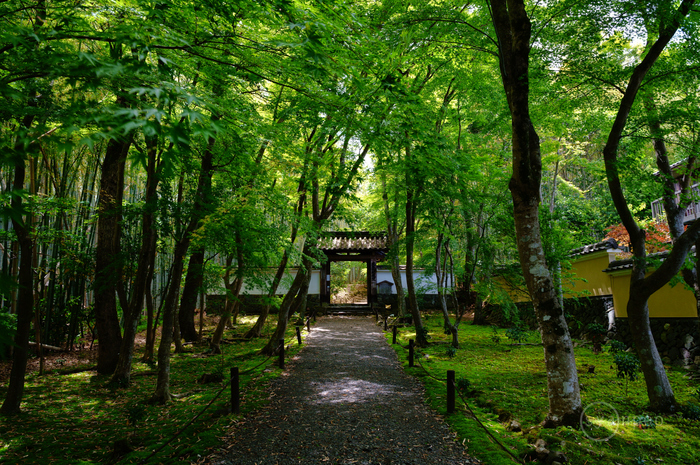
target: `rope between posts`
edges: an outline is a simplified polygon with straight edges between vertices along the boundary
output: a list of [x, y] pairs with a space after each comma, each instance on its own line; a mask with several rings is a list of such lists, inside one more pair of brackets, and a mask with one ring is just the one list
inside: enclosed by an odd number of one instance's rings
[[428, 376], [433, 379], [442, 382], [447, 382], [448, 380], [446, 379], [438, 378], [430, 373], [422, 364], [419, 357], [414, 357], [414, 361], [418, 361], [419, 366], [423, 369]]
[[466, 409], [469, 413], [477, 422], [481, 427], [492, 439], [497, 444], [517, 462], [520, 463], [524, 463], [524, 461], [520, 459], [516, 456], [509, 450], [505, 446], [502, 442], [493, 435], [490, 431], [479, 419], [471, 408], [468, 403], [465, 399], [462, 394], [456, 387], [453, 382], [453, 388], [460, 398], [464, 404]]
[[[167, 446], [198, 419], [219, 397], [229, 386], [233, 379], [229, 379], [224, 385], [206, 405], [190, 420], [182, 427], [167, 441], [155, 450], [148, 456], [140, 461], [139, 464], [144, 464]], [[269, 357], [255, 367], [238, 374], [240, 375], [247, 375], [269, 361], [274, 355], [270, 355]], [[279, 344], [273, 352], [276, 352], [287, 344]]]
[[[452, 382], [452, 387], [458, 395], [464, 404], [466, 409], [469, 413], [477, 422], [482, 429], [490, 436], [492, 440], [508, 454], [518, 463], [525, 463], [516, 457], [511, 451], [507, 449], [505, 445], [491, 433], [489, 429], [481, 422], [455, 385]], [[450, 382], [446, 379], [439, 378], [430, 373], [422, 364], [419, 357], [414, 357], [414, 361], [418, 361], [418, 364], [428, 376], [434, 380], [447, 383]], [[397, 343], [397, 345], [406, 350], [409, 348]]]

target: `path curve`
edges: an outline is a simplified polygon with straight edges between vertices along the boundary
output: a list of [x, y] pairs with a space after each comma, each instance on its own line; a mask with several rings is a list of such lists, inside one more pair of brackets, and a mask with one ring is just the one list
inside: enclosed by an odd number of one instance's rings
[[211, 465], [246, 464], [270, 465], [305, 464], [458, 464], [468, 465], [481, 463], [468, 456], [438, 415], [424, 405], [423, 391], [419, 383], [403, 371], [394, 352], [387, 343], [380, 328], [375, 325], [372, 317], [326, 317], [318, 321], [307, 338], [305, 348], [288, 364], [286, 373], [271, 385], [271, 402], [258, 411], [246, 417], [231, 430], [226, 440], [226, 451], [210, 460]]

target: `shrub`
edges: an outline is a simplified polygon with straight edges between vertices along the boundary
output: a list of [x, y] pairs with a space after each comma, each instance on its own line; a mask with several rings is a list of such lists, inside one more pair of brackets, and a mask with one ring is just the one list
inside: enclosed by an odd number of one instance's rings
[[684, 418], [690, 420], [696, 421], [700, 421], [700, 407], [696, 404], [687, 404], [681, 408], [681, 413]]
[[638, 377], [639, 369], [641, 365], [639, 359], [633, 354], [625, 352], [619, 352], [614, 354], [614, 362], [617, 368], [617, 377], [625, 379], [625, 393], [627, 396], [627, 387], [628, 381], [635, 381]]
[[515, 342], [516, 343], [521, 343], [527, 339], [529, 335], [527, 331], [521, 327], [515, 326], [506, 330], [506, 337]]
[[627, 348], [627, 346], [621, 341], [612, 339], [608, 342], [609, 350], [610, 353], [613, 354], [620, 352], [624, 352]]
[[656, 423], [654, 419], [647, 415], [641, 415], [636, 417], [634, 421], [640, 429], [656, 429]]

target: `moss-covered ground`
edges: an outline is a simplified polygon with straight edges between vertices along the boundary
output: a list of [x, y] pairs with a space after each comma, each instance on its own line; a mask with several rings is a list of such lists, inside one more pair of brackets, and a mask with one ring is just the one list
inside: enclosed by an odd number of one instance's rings
[[[40, 376], [35, 373], [28, 374], [21, 414], [8, 418], [0, 417], [0, 463], [17, 464], [47, 464], [138, 463], [147, 457], [196, 415], [219, 393], [230, 378], [230, 367], [238, 366], [241, 373], [263, 362], [268, 358], [257, 354], [274, 330], [274, 321], [270, 320], [262, 338], [245, 342], [239, 338], [255, 322], [255, 317], [239, 317], [239, 324], [226, 333], [221, 355], [207, 355], [207, 344], [187, 346], [187, 353], [171, 355], [171, 392], [178, 397], [167, 405], [151, 405], [146, 402], [155, 389], [156, 367], [139, 362], [134, 364], [131, 385], [123, 390], [108, 388], [109, 376], [98, 375], [93, 371], [66, 373], [58, 371]], [[150, 459], [147, 463], [196, 463], [217, 448], [226, 428], [240, 420], [245, 413], [260, 406], [266, 400], [265, 387], [269, 380], [282, 374], [276, 357], [269, 360], [250, 374], [241, 376], [241, 415], [229, 414], [230, 389], [226, 388], [205, 413], [168, 446]], [[286, 339], [288, 345], [287, 358], [298, 352], [294, 326], [290, 325]], [[197, 383], [203, 374], [223, 374], [223, 381], [205, 384]], [[7, 385], [0, 386], [0, 398], [4, 398]], [[137, 352], [135, 361], [143, 355]], [[212, 325], [204, 333], [214, 330]]]
[[[536, 332], [530, 333], [525, 345], [513, 345], [506, 335], [506, 330], [463, 323], [460, 327], [460, 350], [450, 351], [440, 314], [427, 314], [425, 320], [429, 329], [430, 345], [417, 350], [415, 368], [408, 368], [408, 342], [416, 337], [413, 327], [400, 328], [395, 348], [407, 371], [421, 380], [425, 386], [429, 401], [438, 412], [446, 414], [446, 383], [440, 380], [446, 378], [447, 370], [454, 370], [458, 386], [469, 385], [460, 391], [476, 415], [499, 441], [522, 462], [538, 438], [544, 439], [550, 449], [562, 451], [573, 465], [695, 464], [700, 462], [700, 421], [689, 420], [678, 414], [661, 416], [649, 411], [645, 385], [641, 378], [626, 385], [626, 381], [617, 377], [617, 370], [607, 346], [597, 355], [588, 342], [576, 341], [575, 352], [584, 408], [590, 422], [583, 429], [567, 427], [544, 429], [538, 426], [547, 413], [548, 399], [542, 347], [538, 343], [539, 337]], [[456, 413], [445, 416], [472, 454], [490, 465], [515, 463], [511, 456], [502, 450], [466, 411], [458, 395]], [[682, 405], [697, 404], [699, 383], [691, 379], [687, 370], [667, 366], [667, 371], [678, 402]], [[509, 432], [505, 429], [513, 419], [522, 425], [522, 432]], [[388, 343], [392, 343], [392, 333], [387, 332]]]

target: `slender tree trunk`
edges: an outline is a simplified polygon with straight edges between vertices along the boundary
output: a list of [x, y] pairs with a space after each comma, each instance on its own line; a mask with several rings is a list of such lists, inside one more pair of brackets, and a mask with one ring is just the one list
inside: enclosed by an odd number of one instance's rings
[[[396, 314], [397, 318], [401, 318], [405, 316], [406, 311], [405, 306], [405, 296], [400, 266], [399, 251], [399, 242], [400, 232], [396, 215], [392, 215], [389, 203], [387, 185], [385, 176], [382, 171], [381, 179], [382, 183], [382, 194], [384, 205], [385, 218], [387, 226], [388, 243], [390, 258], [392, 276], [395, 286], [397, 303]], [[394, 205], [398, 205], [398, 199], [394, 198]], [[399, 191], [395, 191], [397, 195]]]
[[157, 319], [154, 315], [155, 311], [155, 304], [152, 292], [153, 279], [155, 274], [155, 269], [157, 249], [156, 247], [157, 235], [154, 229], [151, 239], [151, 254], [149, 258], [150, 266], [149, 272], [146, 278], [144, 294], [147, 314], [147, 320], [146, 339], [143, 358], [142, 361], [149, 363], [153, 361], [153, 356], [154, 350]]
[[[201, 170], [199, 176], [196, 194], [195, 207], [183, 235], [177, 242], [173, 257], [173, 265], [169, 287], [163, 307], [163, 320], [161, 340], [158, 351], [158, 377], [155, 391], [150, 401], [156, 403], [166, 403], [172, 398], [169, 390], [170, 370], [170, 346], [172, 342], [177, 309], [176, 309], [184, 267], [184, 261], [190, 244], [192, 232], [196, 229], [208, 209], [207, 204], [211, 189], [211, 183], [213, 172], [213, 150], [216, 140], [213, 136], [208, 139], [207, 147], [202, 157]], [[212, 121], [217, 121], [221, 117], [217, 115], [212, 115]]]
[[136, 332], [141, 314], [148, 284], [148, 276], [152, 271], [154, 265], [153, 261], [154, 255], [152, 249], [155, 245], [154, 211], [157, 198], [157, 189], [158, 179], [156, 171], [156, 160], [157, 138], [147, 138], [148, 155], [147, 178], [144, 210], [142, 214], [142, 239], [138, 262], [131, 299], [124, 311], [124, 332], [117, 365], [111, 380], [112, 385], [125, 387], [129, 384], [133, 357]]
[[[412, 316], [414, 326], [416, 330], [416, 343], [419, 347], [423, 347], [427, 345], [427, 339], [422, 321], [420, 310], [418, 305], [413, 276], [414, 263], [415, 225], [415, 220], [416, 202], [414, 188], [411, 184], [410, 176], [407, 171], [406, 176], [407, 193], [406, 206], [406, 278], [408, 298], [408, 308]], [[410, 157], [408, 147], [407, 150], [407, 161]]]
[[166, 296], [162, 306], [163, 310], [163, 321], [162, 325], [161, 338], [158, 351], [158, 374], [155, 391], [149, 402], [162, 404], [171, 400], [171, 396], [169, 388], [170, 374], [170, 352], [173, 339], [175, 315], [181, 280], [184, 269], [184, 260], [189, 244], [189, 232], [187, 232], [186, 237], [179, 240], [174, 251], [172, 275]]
[[225, 275], [224, 276], [224, 283], [226, 290], [226, 298], [223, 312], [212, 337], [210, 344], [210, 352], [217, 354], [221, 353], [220, 345], [227, 322], [233, 312], [236, 311], [240, 304], [239, 299], [240, 292], [243, 284], [244, 265], [243, 246], [240, 234], [236, 230], [237, 260], [237, 268], [236, 277], [232, 283], [230, 277], [233, 260], [233, 256], [229, 255], [227, 258]]
[[514, 206], [514, 217], [519, 257], [525, 279], [535, 310], [544, 348], [545, 365], [548, 379], [549, 409], [544, 425], [550, 427], [560, 425], [578, 426], [581, 420], [582, 410], [579, 384], [572, 343], [562, 307], [559, 303], [551, 274], [546, 261], [542, 244], [539, 217], [541, 170], [541, 157], [539, 139], [531, 120], [529, 110], [529, 84], [528, 77], [531, 25], [522, 0], [491, 0], [493, 23], [498, 38], [501, 75], [512, 118], [512, 137], [513, 173], [509, 184]]
[[304, 248], [304, 253], [302, 261], [302, 266], [298, 271], [293, 282], [284, 298], [279, 310], [277, 326], [275, 331], [267, 344], [261, 351], [262, 354], [269, 355], [273, 355], [277, 349], [279, 339], [284, 338], [291, 309], [305, 282], [308, 284], [312, 269], [313, 263], [307, 254], [309, 249], [306, 244]]
[[[285, 250], [281, 261], [271, 284], [267, 297], [270, 298], [274, 297], [286, 270], [289, 255], [287, 251]], [[252, 328], [245, 333], [244, 338], [257, 338], [261, 336], [261, 332], [266, 320], [269, 315], [271, 304], [267, 303], [263, 308], [256, 322]]]
[[445, 291], [447, 287], [447, 278], [446, 273], [443, 267], [442, 248], [447, 245], [442, 232], [438, 236], [437, 245], [435, 249], [436, 253], [436, 257], [435, 272], [438, 283], [438, 292], [444, 323], [444, 328], [449, 332], [452, 337], [452, 341], [451, 345], [456, 349], [459, 349], [458, 327], [451, 323]]
[[[13, 188], [15, 193], [11, 198], [11, 208], [18, 215], [12, 217], [12, 225], [16, 235], [19, 248], [19, 265], [17, 298], [16, 302], [17, 316], [17, 326], [14, 340], [15, 344], [12, 356], [13, 362], [10, 375], [8, 388], [5, 399], [0, 410], [0, 415], [9, 416], [20, 413], [20, 407], [23, 395], [28, 354], [28, 344], [32, 320], [34, 313], [32, 256], [33, 244], [31, 233], [33, 218], [31, 213], [26, 214], [24, 220], [18, 220], [24, 208], [22, 197], [19, 193], [24, 187], [26, 169], [24, 157], [18, 156], [15, 160]], [[26, 116], [22, 123], [23, 129], [30, 129], [34, 116]], [[17, 153], [21, 153], [24, 142], [17, 142], [15, 148]]]
[[[674, 412], [676, 405], [675, 397], [669, 382], [649, 326], [648, 315], [648, 300], [651, 295], [671, 280], [680, 270], [691, 247], [700, 238], [700, 222], [696, 222], [675, 240], [672, 251], [658, 268], [647, 276], [646, 233], [636, 221], [627, 204], [619, 175], [618, 164], [618, 153], [620, 141], [630, 112], [644, 79], [676, 32], [694, 4], [694, 0], [683, 0], [676, 11], [669, 11], [671, 4], [659, 10], [659, 14], [669, 13], [667, 19], [660, 22], [659, 34], [655, 42], [647, 47], [647, 52], [643, 59], [634, 69], [627, 85], [603, 151], [609, 190], [616, 209], [629, 235], [634, 259], [630, 282], [630, 297], [627, 305], [628, 319], [633, 332], [637, 353], [641, 362], [651, 408], [659, 412]], [[661, 160], [656, 161], [661, 170], [667, 169]], [[674, 227], [672, 219], [669, 224]]]
[[179, 318], [180, 329], [181, 335], [186, 341], [191, 342], [197, 341], [199, 336], [195, 324], [195, 311], [198, 294], [203, 283], [204, 271], [204, 249], [199, 247], [191, 253], [185, 282], [180, 303]]

